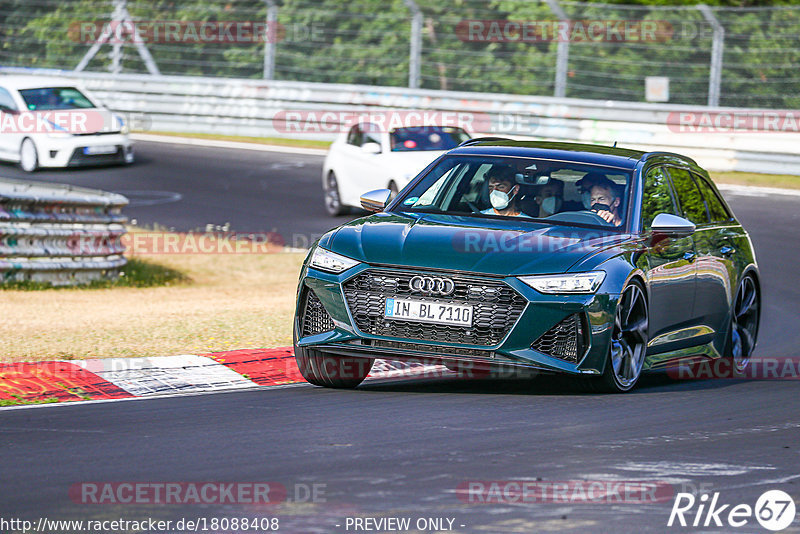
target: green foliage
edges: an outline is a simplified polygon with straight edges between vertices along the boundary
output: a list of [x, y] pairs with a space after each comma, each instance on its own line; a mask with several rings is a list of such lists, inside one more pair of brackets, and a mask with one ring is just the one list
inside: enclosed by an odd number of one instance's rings
[[[654, 21], [665, 32], [658, 42], [574, 41], [570, 43], [567, 97], [643, 101], [646, 76], [669, 76], [671, 102], [698, 105], [707, 101], [712, 30], [692, 0], [606, 0], [580, 3], [561, 0], [562, 6], [572, 20]], [[275, 77], [280, 80], [406, 86], [408, 82], [411, 13], [404, 0], [282, 0], [278, 10], [279, 38], [276, 44]], [[458, 32], [466, 21], [556, 21], [546, 3], [532, 0], [444, 0], [428, 3], [416, 0], [423, 14], [421, 81], [423, 88], [539, 95], [553, 95], [557, 42], [472, 42]], [[712, 0], [704, 3], [721, 8], [714, 11], [725, 29], [721, 105], [745, 107], [799, 108], [800, 103], [795, 72], [800, 60], [800, 8], [779, 7], [797, 4], [789, 0]], [[112, 0], [0, 0], [0, 64], [17, 66], [73, 68], [90, 47], [76, 37], [76, 24], [87, 21], [108, 22], [113, 10]], [[161, 42], [146, 43], [163, 74], [257, 78], [263, 77], [265, 42]], [[127, 7], [134, 20], [145, 21], [266, 21], [268, 4], [263, 0], [128, 0]], [[134, 46], [125, 44], [122, 65], [125, 72], [147, 72]], [[109, 70], [111, 63], [111, 45], [104, 45], [89, 66], [89, 70]]]

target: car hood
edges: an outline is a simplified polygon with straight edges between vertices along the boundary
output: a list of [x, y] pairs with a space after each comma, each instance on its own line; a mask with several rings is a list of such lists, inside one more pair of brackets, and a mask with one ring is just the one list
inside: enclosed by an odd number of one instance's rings
[[602, 230], [550, 225], [515, 218], [495, 219], [448, 215], [380, 213], [344, 224], [323, 245], [335, 252], [369, 264], [397, 265], [471, 272], [501, 276], [566, 272], [581, 259], [602, 249], [620, 243], [629, 236]]

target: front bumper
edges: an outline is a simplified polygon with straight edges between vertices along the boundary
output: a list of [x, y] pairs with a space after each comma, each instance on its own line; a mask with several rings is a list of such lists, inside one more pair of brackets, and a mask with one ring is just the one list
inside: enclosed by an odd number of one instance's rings
[[[491, 365], [518, 366], [544, 371], [593, 375], [602, 373], [606, 358], [618, 295], [605, 293], [602, 286], [596, 295], [547, 295], [539, 293], [514, 277], [497, 278], [485, 277], [493, 282], [501, 281], [525, 299], [524, 308], [508, 331], [492, 345], [436, 340], [435, 336], [397, 337], [389, 335], [376, 335], [359, 329], [343, 289], [349, 281], [368, 270], [381, 270], [363, 263], [339, 275], [332, 274], [305, 267], [298, 288], [295, 322], [298, 346], [310, 346], [334, 354], [401, 360], [449, 360], [468, 361]], [[552, 356], [534, 348], [534, 344], [563, 321], [573, 316], [582, 322], [586, 341], [578, 358], [572, 360]], [[305, 335], [302, 323], [306, 303], [309, 293], [313, 294], [329, 319], [327, 326], [313, 330], [311, 335]], [[440, 272], [435, 274], [456, 276], [461, 273]]]
[[[132, 163], [134, 159], [133, 145], [128, 136], [123, 134], [78, 135], [62, 138], [57, 138], [40, 135], [34, 139], [37, 149], [40, 167], [64, 167]], [[113, 147], [114, 152], [95, 154], [90, 152], [99, 147]]]

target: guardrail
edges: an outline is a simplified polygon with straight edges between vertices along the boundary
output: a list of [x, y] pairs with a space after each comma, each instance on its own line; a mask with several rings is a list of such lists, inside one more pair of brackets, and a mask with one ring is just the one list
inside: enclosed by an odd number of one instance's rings
[[456, 92], [387, 87], [260, 80], [94, 73], [35, 69], [1, 68], [0, 73], [18, 73], [65, 77], [82, 83], [115, 111], [144, 121], [132, 121], [131, 128], [182, 133], [207, 133], [262, 137], [286, 137], [331, 140], [337, 136], [337, 126], [326, 119], [326, 127], [308, 127], [303, 131], [287, 131], [286, 125], [277, 119], [290, 111], [333, 114], [359, 111], [422, 110], [467, 113], [483, 117], [482, 124], [492, 125], [474, 133], [611, 145], [615, 143], [628, 148], [679, 152], [694, 158], [701, 165], [712, 170], [795, 174], [800, 175], [800, 112], [790, 118], [797, 128], [784, 131], [728, 131], [723, 128], [680, 128], [681, 113], [708, 114], [711, 119], [719, 114], [774, 114], [776, 110], [752, 110], [612, 101], [603, 101], [503, 94]]
[[129, 203], [123, 195], [70, 186], [36, 183], [0, 178], [0, 284], [17, 281], [45, 282], [54, 285], [76, 285], [98, 280], [116, 278], [126, 262], [121, 238], [126, 232], [124, 224], [127, 219], [121, 213], [121, 208]]

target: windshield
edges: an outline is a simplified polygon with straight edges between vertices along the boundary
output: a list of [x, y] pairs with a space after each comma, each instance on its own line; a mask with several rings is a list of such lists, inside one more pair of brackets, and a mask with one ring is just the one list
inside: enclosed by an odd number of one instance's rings
[[466, 156], [450, 156], [444, 158], [420, 181], [404, 192], [393, 208], [394, 211], [429, 212], [480, 217], [514, 217], [558, 224], [596, 226], [606, 228], [622, 228], [625, 223], [632, 171], [582, 163], [549, 161], [523, 158]]
[[453, 127], [425, 126], [427, 127], [414, 127], [398, 128], [390, 132], [391, 151], [395, 152], [408, 151], [423, 151], [448, 150], [456, 147], [464, 141], [470, 139], [469, 134], [461, 128]]
[[26, 106], [29, 111], [57, 110], [64, 110], [94, 108], [95, 106], [88, 98], [77, 89], [73, 87], [54, 87], [50, 88], [43, 88], [20, 90], [19, 92], [25, 102]]

